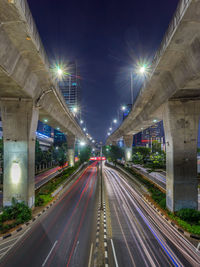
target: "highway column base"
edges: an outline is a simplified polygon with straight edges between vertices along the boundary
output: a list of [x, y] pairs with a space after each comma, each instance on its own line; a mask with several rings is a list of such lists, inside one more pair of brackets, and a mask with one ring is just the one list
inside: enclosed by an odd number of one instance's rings
[[166, 200], [167, 208], [171, 211], [177, 211], [183, 208], [187, 208], [198, 209], [198, 194], [197, 171], [197, 145], [200, 108], [200, 101], [175, 101], [168, 101], [165, 107], [164, 114], [164, 120], [163, 118], [165, 132], [166, 154]]
[[15, 100], [1, 100], [1, 111], [3, 130], [4, 156], [4, 167], [3, 190], [3, 206], [11, 206], [13, 197], [19, 202], [23, 201], [30, 207], [34, 207], [35, 197], [35, 132], [37, 128], [38, 118], [38, 109], [34, 107], [32, 101], [23, 99]]

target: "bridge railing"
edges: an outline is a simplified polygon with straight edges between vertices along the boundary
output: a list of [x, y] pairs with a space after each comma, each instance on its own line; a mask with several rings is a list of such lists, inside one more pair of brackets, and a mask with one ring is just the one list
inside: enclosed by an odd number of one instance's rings
[[160, 46], [155, 55], [153, 59], [152, 64], [150, 76], [150, 79], [155, 70], [161, 58], [169, 43], [172, 38], [175, 31], [187, 9], [192, 0], [180, 0], [179, 2], [176, 10], [171, 21], [162, 41]]

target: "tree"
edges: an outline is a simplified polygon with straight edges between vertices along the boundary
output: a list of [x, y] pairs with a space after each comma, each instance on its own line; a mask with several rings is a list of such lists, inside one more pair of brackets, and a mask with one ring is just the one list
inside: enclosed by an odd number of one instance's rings
[[109, 154], [109, 159], [110, 157], [111, 161], [115, 162], [118, 160], [116, 159], [120, 159], [124, 156], [124, 152], [123, 149], [117, 146], [111, 145], [110, 147]]
[[152, 153], [157, 153], [155, 152], [161, 153], [162, 152], [161, 147], [161, 143], [157, 141], [153, 141], [152, 144]]
[[79, 155], [80, 159], [81, 164], [82, 163], [88, 161], [91, 155], [91, 147], [87, 146], [83, 147], [82, 147], [80, 151], [80, 157]]
[[144, 147], [134, 147], [133, 150], [133, 162], [137, 164], [137, 163], [141, 164], [146, 163], [150, 156], [150, 148]]

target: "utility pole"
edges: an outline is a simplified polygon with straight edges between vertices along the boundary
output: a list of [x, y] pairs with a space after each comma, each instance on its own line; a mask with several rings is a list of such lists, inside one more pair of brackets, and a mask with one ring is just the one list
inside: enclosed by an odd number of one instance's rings
[[101, 186], [101, 204], [100, 209], [103, 210], [103, 183], [102, 168], [102, 142], [100, 142], [100, 147], [101, 145], [100, 150], [101, 164], [100, 168], [100, 172]]
[[130, 79], [131, 85], [130, 83], [131, 95], [131, 103], [133, 106], [133, 81], [132, 70], [130, 73]]

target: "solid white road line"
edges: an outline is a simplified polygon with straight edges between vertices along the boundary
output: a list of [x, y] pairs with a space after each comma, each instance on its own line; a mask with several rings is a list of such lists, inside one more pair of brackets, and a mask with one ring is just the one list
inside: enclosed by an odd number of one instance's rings
[[46, 263], [49, 257], [56, 245], [58, 241], [56, 240], [50, 251], [42, 265], [42, 267], [45, 266]]
[[88, 267], [92, 266], [91, 265], [92, 257], [93, 246], [93, 243], [91, 243], [91, 246], [89, 258]]
[[115, 262], [115, 266], [118, 267], [119, 267], [116, 255], [113, 241], [111, 238], [111, 244], [113, 252]]

